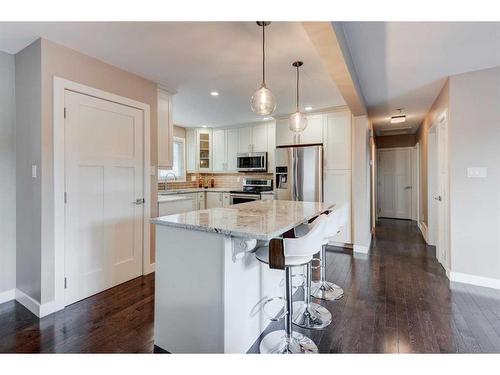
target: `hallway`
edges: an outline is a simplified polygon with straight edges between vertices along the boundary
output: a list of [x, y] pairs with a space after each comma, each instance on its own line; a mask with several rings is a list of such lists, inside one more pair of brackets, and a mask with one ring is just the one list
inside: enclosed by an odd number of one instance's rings
[[[340, 301], [323, 303], [333, 314], [333, 323], [323, 331], [306, 332], [317, 343], [321, 353], [405, 353], [500, 352], [500, 291], [455, 283], [450, 287], [443, 270], [435, 259], [434, 248], [425, 244], [415, 224], [411, 221], [380, 219], [369, 256], [359, 256], [337, 248], [329, 252], [328, 279], [344, 287], [345, 295]], [[74, 304], [61, 311], [39, 320], [21, 305], [13, 301], [0, 305], [0, 352], [46, 353], [59, 352], [84, 352], [99, 353], [122, 352], [153, 352], [153, 320], [154, 274], [133, 280]], [[280, 324], [272, 323], [268, 329], [276, 329]], [[250, 351], [258, 351], [258, 341]]]
[[[354, 255], [343, 251], [329, 251], [328, 278], [343, 287], [345, 292], [344, 298], [335, 302], [321, 303], [330, 310], [333, 316], [333, 323], [323, 331], [310, 332], [299, 330], [309, 335], [318, 345], [321, 353], [469, 353], [500, 352], [500, 291], [455, 283], [450, 286], [443, 269], [435, 258], [435, 248], [426, 245], [415, 223], [404, 220], [379, 219], [369, 256]], [[259, 350], [257, 342], [251, 351]]]

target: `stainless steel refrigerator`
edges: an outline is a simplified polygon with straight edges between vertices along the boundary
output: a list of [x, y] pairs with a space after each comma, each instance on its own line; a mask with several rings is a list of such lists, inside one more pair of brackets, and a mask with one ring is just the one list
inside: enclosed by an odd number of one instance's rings
[[299, 146], [281, 147], [276, 149], [275, 158], [275, 183], [276, 199], [281, 200], [312, 201], [316, 201], [323, 202], [323, 147], [320, 145], [312, 146]]

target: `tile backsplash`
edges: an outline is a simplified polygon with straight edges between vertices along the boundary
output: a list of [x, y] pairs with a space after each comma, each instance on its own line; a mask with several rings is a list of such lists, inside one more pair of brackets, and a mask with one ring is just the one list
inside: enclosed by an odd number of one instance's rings
[[[200, 178], [209, 185], [212, 178], [214, 179], [214, 187], [219, 188], [239, 189], [242, 186], [243, 178], [247, 178], [251, 177], [256, 178], [273, 178], [273, 173], [198, 173], [187, 173], [186, 181], [180, 181], [158, 182], [158, 190], [165, 190], [166, 187], [169, 190], [178, 189], [197, 188], [199, 183]], [[195, 181], [191, 181], [193, 176], [195, 177]]]

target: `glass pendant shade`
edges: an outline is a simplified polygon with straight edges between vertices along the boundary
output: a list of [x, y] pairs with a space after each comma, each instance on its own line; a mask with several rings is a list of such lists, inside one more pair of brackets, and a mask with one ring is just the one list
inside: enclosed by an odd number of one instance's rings
[[297, 110], [296, 112], [292, 114], [289, 118], [289, 129], [293, 132], [299, 133], [303, 131], [304, 131], [307, 126], [308, 123], [307, 118], [304, 114]]
[[269, 115], [273, 113], [276, 107], [276, 101], [274, 96], [272, 92], [264, 85], [259, 89], [255, 92], [251, 99], [251, 107], [254, 113], [260, 115], [265, 116]]

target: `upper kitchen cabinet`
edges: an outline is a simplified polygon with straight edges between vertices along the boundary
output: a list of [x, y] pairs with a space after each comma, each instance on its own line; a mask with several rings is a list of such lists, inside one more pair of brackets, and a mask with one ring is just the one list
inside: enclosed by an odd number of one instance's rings
[[276, 140], [276, 123], [273, 121], [267, 124], [267, 141], [268, 145], [267, 154], [267, 160], [268, 172], [270, 173], [274, 173], [275, 165], [275, 160]]
[[197, 133], [197, 163], [198, 171], [203, 172], [212, 170], [212, 131], [209, 129], [198, 129], [196, 135]]
[[158, 126], [157, 130], [158, 136], [158, 167], [171, 169], [173, 164], [173, 132], [172, 109], [172, 94], [162, 88], [158, 88], [157, 99], [157, 106], [158, 112], [157, 116], [158, 122]]
[[288, 118], [281, 118], [276, 120], [276, 145], [281, 146], [299, 144], [319, 144], [323, 143], [323, 139], [324, 115], [321, 114], [307, 115], [308, 125], [304, 131], [298, 134], [296, 134], [288, 129]]
[[324, 144], [325, 148], [324, 152], [325, 160], [325, 169], [342, 170], [351, 170], [351, 127], [352, 117], [349, 110], [341, 110], [343, 111], [334, 112], [326, 114], [326, 120], [324, 123]]
[[227, 150], [226, 152], [227, 146], [226, 135], [227, 131], [224, 129], [215, 129], [212, 131], [213, 141], [213, 161], [212, 172], [222, 172], [227, 170]]
[[196, 129], [186, 129], [186, 168], [187, 172], [197, 172], [196, 161], [197, 144], [196, 139]]
[[248, 126], [248, 127], [239, 128], [238, 131], [238, 152], [241, 153], [245, 153], [252, 152], [252, 127]]
[[231, 172], [235, 172], [237, 169], [237, 156], [239, 145], [238, 146], [239, 138], [239, 129], [228, 128], [230, 129], [226, 129], [226, 155], [227, 159], [226, 161], [227, 171]]
[[268, 133], [267, 128], [268, 130], [267, 124], [263, 124], [261, 125], [257, 125], [252, 127], [252, 147], [251, 152], [268, 152]]

